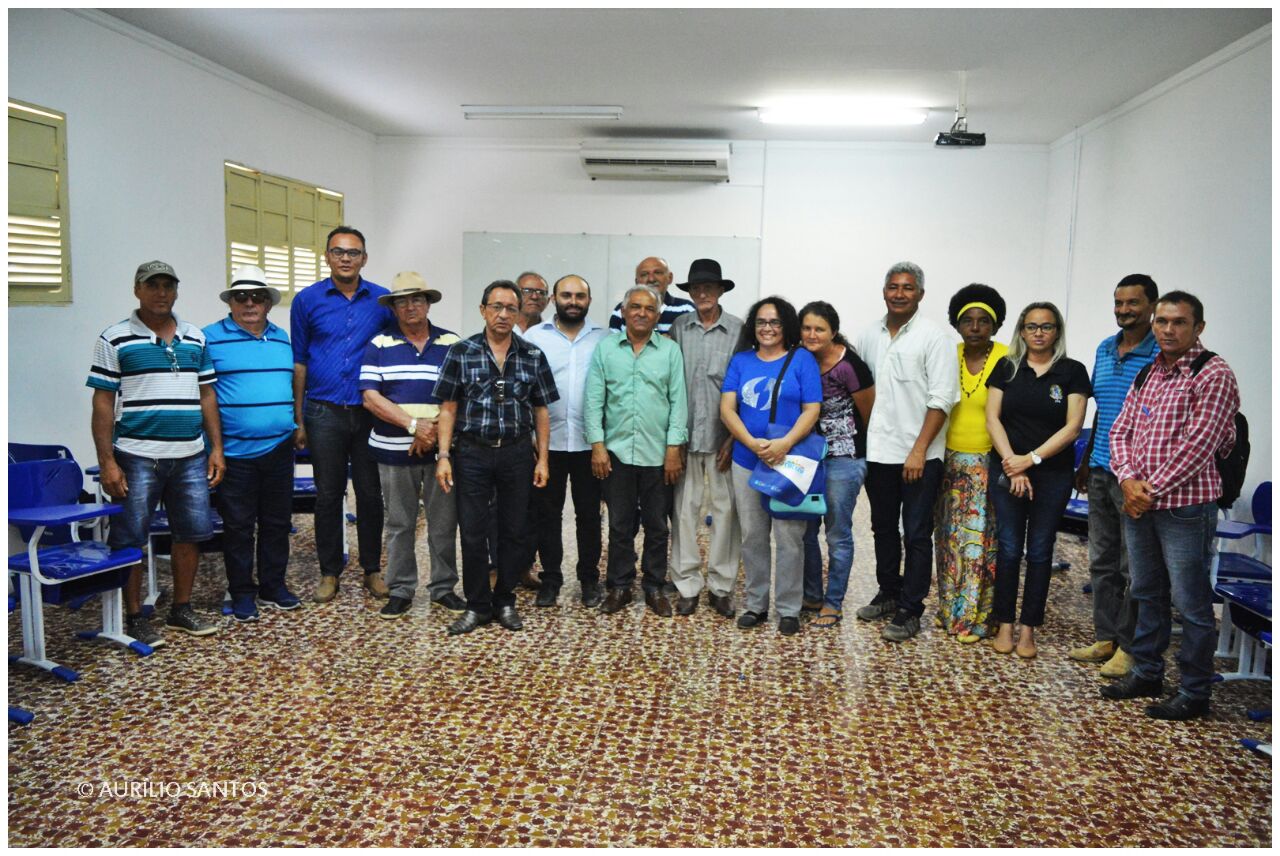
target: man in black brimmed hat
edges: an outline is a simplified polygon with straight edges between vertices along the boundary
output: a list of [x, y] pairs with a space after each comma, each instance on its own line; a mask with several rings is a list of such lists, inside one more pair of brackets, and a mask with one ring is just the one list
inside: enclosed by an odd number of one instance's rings
[[676, 614], [687, 615], [694, 613], [704, 583], [699, 572], [701, 559], [696, 537], [704, 498], [712, 521], [707, 564], [708, 604], [726, 619], [734, 615], [731, 597], [736, 580], [741, 550], [741, 539], [734, 504], [730, 473], [732, 440], [719, 418], [720, 384], [744, 322], [723, 309], [719, 298], [736, 285], [722, 276], [718, 261], [700, 258], [692, 263], [687, 281], [676, 286], [690, 294], [697, 311], [680, 316], [671, 327], [671, 337], [682, 347], [689, 413], [687, 459], [683, 478], [676, 484], [671, 528], [672, 540], [671, 578], [679, 591]]

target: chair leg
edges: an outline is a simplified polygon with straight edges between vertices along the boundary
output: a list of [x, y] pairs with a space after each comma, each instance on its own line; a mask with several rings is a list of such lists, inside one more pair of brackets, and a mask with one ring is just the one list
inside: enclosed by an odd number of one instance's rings
[[40, 583], [29, 574], [18, 574], [21, 603], [23, 641], [23, 655], [16, 657], [11, 657], [9, 661], [43, 669], [68, 682], [78, 680], [78, 673], [47, 658], [46, 654], [43, 615], [43, 601]]
[[157, 577], [155, 542], [155, 535], [148, 535], [147, 574], [147, 592], [142, 604], [142, 614], [149, 616], [154, 613], [155, 606], [161, 594]]
[[103, 626], [101, 630], [80, 632], [76, 635], [87, 640], [97, 639], [108, 641], [127, 647], [140, 656], [150, 656], [153, 652], [151, 646], [137, 640], [125, 633], [123, 615], [123, 603], [122, 590], [117, 588], [102, 593]]

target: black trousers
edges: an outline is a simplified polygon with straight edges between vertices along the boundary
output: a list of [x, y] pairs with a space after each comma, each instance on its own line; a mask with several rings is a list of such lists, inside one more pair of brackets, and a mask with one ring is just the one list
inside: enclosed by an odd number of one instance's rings
[[[932, 574], [934, 504], [942, 480], [943, 462], [937, 459], [928, 459], [922, 477], [910, 485], [902, 480], [903, 465], [868, 462], [865, 486], [870, 504], [876, 563], [876, 572], [880, 596], [897, 598], [898, 607], [917, 617], [923, 614], [923, 602], [929, 591]], [[904, 541], [906, 555], [903, 563]]]
[[[467, 440], [465, 435], [458, 435], [452, 453], [463, 566], [463, 586], [468, 608], [483, 617], [491, 616], [496, 608], [513, 605], [522, 560], [527, 556], [525, 538], [534, 464], [532, 442], [529, 436], [497, 448], [482, 446]], [[495, 589], [490, 587], [488, 546], [490, 525], [495, 516], [497, 524], [498, 577]], [[490, 500], [496, 493], [496, 515], [490, 517]]]
[[609, 545], [606, 583], [608, 588], [631, 588], [636, 576], [635, 537], [638, 517], [644, 528], [642, 589], [646, 592], [659, 592], [667, 576], [667, 550], [669, 533], [666, 512], [666, 495], [663, 466], [649, 467], [626, 465], [610, 452], [611, 473], [605, 481], [604, 492], [609, 514]]
[[567, 487], [571, 485], [575, 517], [578, 558], [576, 573], [580, 583], [598, 583], [602, 546], [600, 505], [602, 494], [602, 482], [593, 475], [591, 467], [591, 454], [590, 450], [578, 452], [549, 452], [549, 479], [545, 488], [533, 488], [534, 534], [531, 542], [541, 557], [542, 571], [540, 578], [542, 586], [559, 588], [563, 583], [562, 561], [564, 553], [562, 539], [562, 522]]

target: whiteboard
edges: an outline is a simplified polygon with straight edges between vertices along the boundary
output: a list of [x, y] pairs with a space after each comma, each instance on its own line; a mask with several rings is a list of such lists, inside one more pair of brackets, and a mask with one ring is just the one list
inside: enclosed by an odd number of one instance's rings
[[[593, 298], [588, 317], [604, 327], [613, 308], [634, 281], [635, 267], [646, 257], [657, 256], [665, 259], [675, 276], [670, 292], [675, 296], [688, 297], [674, 284], [687, 281], [690, 263], [697, 258], [713, 258], [721, 264], [722, 276], [735, 282], [735, 288], [720, 300], [725, 309], [743, 319], [759, 295], [761, 241], [758, 237], [662, 236], [465, 232], [463, 252], [463, 328], [469, 328], [468, 320], [474, 317], [477, 330], [480, 320], [472, 308], [479, 306], [484, 287], [496, 279], [514, 280], [524, 271], [538, 272], [551, 285], [563, 275], [576, 274], [590, 282]], [[548, 320], [555, 309], [550, 302], [543, 318]]]

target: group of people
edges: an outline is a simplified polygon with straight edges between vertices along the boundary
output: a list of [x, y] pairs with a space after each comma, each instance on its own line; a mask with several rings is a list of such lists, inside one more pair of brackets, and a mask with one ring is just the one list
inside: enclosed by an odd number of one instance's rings
[[[465, 339], [428, 319], [441, 294], [414, 272], [399, 272], [388, 290], [361, 277], [368, 258], [363, 234], [344, 225], [329, 234], [325, 256], [332, 275], [298, 293], [290, 305], [292, 338], [267, 318], [282, 296], [255, 265], [239, 267], [222, 295], [230, 314], [201, 330], [174, 316], [178, 279], [171, 265], [156, 260], [138, 267], [134, 287], [139, 309], [99, 337], [88, 382], [94, 390], [93, 429], [104, 491], [126, 506], [109, 527], [111, 547], [143, 546], [156, 504], [163, 499], [173, 533], [174, 598], [165, 626], [199, 636], [217, 631], [189, 605], [200, 543], [214, 534], [210, 494], [222, 518], [226, 574], [234, 619], [254, 621], [260, 606], [296, 610], [302, 603], [285, 585], [295, 453], [308, 449], [316, 483], [317, 604], [334, 599], [344, 570], [342, 505], [349, 473], [356, 499], [358, 560], [366, 589], [389, 620], [407, 615], [419, 584], [415, 545], [419, 506], [425, 508], [432, 602], [456, 614], [447, 633], [467, 634], [492, 621], [513, 632], [523, 627], [514, 592], [538, 558], [536, 607], [554, 607], [563, 585], [562, 515], [567, 491], [573, 495], [581, 604], [611, 615], [631, 604], [638, 569], [645, 606], [659, 617], [694, 614], [705, 588], [708, 608], [744, 629], [765, 625], [773, 607], [781, 634], [795, 635], [807, 610], [816, 629], [840, 624], [854, 552], [852, 514], [864, 484], [870, 504], [878, 591], [856, 618], [883, 621], [882, 638], [900, 643], [918, 634], [937, 559], [937, 625], [964, 644], [991, 637], [991, 651], [1032, 659], [1047, 600], [1055, 533], [1073, 486], [1088, 493], [1096, 642], [1069, 655], [1119, 679], [1101, 690], [1108, 699], [1160, 696], [1172, 601], [1183, 619], [1180, 690], [1147, 711], [1157, 718], [1186, 719], [1207, 711], [1214, 627], [1208, 568], [1220, 485], [1215, 461], [1232, 447], [1239, 394], [1230, 367], [1202, 347], [1203, 306], [1188, 292], [1165, 293], [1144, 273], [1124, 277], [1114, 290], [1117, 333], [1100, 344], [1092, 372], [1066, 355], [1064, 318], [1053, 303], [1035, 302], [1020, 311], [1008, 346], [994, 341], [1006, 318], [1006, 303], [994, 288], [974, 282], [952, 295], [947, 315], [961, 342], [919, 313], [926, 277], [913, 262], [892, 265], [882, 285], [886, 314], [849, 341], [832, 304], [764, 297], [740, 320], [720, 304], [735, 284], [713, 259], [695, 260], [675, 297], [672, 271], [661, 257], [644, 258], [605, 330], [590, 320], [591, 284], [573, 273], [549, 283], [533, 271], [486, 286], [479, 309], [484, 329]], [[779, 514], [754, 482], [757, 470], [789, 467], [793, 448], [816, 431], [826, 441], [824, 515]], [[141, 614], [139, 570], [126, 588], [127, 632], [154, 647], [164, 640]], [[1091, 394], [1098, 404], [1089, 450], [1077, 472], [1073, 453]], [[608, 511], [607, 563], [600, 579], [602, 499]], [[732, 600], [740, 565], [745, 579], [741, 613]], [[696, 537], [704, 517], [709, 531], [705, 563]], [[825, 574], [818, 540], [823, 529], [828, 547]], [[457, 595], [459, 536], [463, 598]]]

